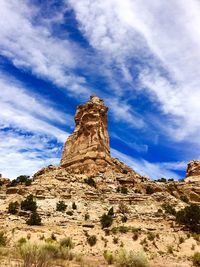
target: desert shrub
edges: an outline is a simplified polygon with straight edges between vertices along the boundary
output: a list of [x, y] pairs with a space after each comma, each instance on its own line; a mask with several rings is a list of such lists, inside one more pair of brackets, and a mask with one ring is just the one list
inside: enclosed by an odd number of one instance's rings
[[21, 246], [20, 245], [19, 251], [23, 261], [23, 267], [32, 267], [30, 266], [39, 267], [48, 267], [50, 263], [50, 255], [48, 251], [48, 250], [42, 248], [41, 246], [33, 245], [29, 243], [26, 243]]
[[67, 206], [64, 201], [58, 201], [60, 202], [56, 203], [56, 210], [62, 212], [64, 212], [66, 210]]
[[92, 187], [96, 188], [96, 184], [95, 180], [91, 177], [88, 177], [90, 178], [84, 179], [84, 181], [85, 183]]
[[123, 203], [120, 203], [118, 207], [118, 213], [120, 213], [124, 215], [129, 213], [129, 211], [128, 206]]
[[122, 225], [118, 227], [118, 231], [121, 233], [126, 233], [131, 229], [129, 227]]
[[17, 245], [20, 246], [27, 242], [27, 239], [25, 237], [21, 237], [17, 242]]
[[21, 175], [19, 176], [15, 179], [12, 180], [8, 185], [9, 187], [13, 187], [18, 185], [19, 184], [23, 184], [27, 185], [27, 186], [31, 184], [32, 180], [31, 178], [30, 180], [30, 176], [25, 175]]
[[168, 179], [168, 182], [173, 182], [174, 180], [175, 179], [172, 178]]
[[137, 193], [141, 194], [141, 190], [139, 189], [135, 189], [134, 192]]
[[124, 215], [121, 219], [121, 220], [123, 223], [127, 222], [128, 219], [126, 215]]
[[200, 252], [195, 252], [192, 259], [194, 264], [194, 265], [199, 266], [200, 266]]
[[21, 209], [28, 211], [30, 211], [35, 212], [37, 208], [37, 205], [35, 200], [34, 199], [33, 195], [30, 195], [26, 197], [26, 199], [21, 202]]
[[114, 211], [113, 207], [111, 207], [108, 212], [108, 215], [113, 216], [114, 216]]
[[17, 214], [19, 208], [19, 204], [16, 200], [15, 202], [10, 202], [8, 208], [8, 212], [12, 214]]
[[136, 232], [132, 235], [134, 236], [132, 237], [134, 241], [138, 240], [139, 236], [139, 234], [140, 233]]
[[113, 237], [113, 242], [114, 244], [118, 244], [119, 238], [115, 237]]
[[77, 206], [75, 202], [73, 202], [72, 205], [72, 209], [75, 210], [77, 209]]
[[147, 234], [147, 238], [149, 241], [153, 241], [154, 240], [156, 236], [155, 233], [151, 232], [148, 232]]
[[35, 211], [33, 211], [30, 215], [29, 219], [25, 222], [29, 225], [41, 225], [41, 218], [39, 214]]
[[121, 189], [121, 193], [123, 194], [127, 194], [128, 193], [128, 189], [124, 186], [122, 186]]
[[60, 246], [63, 247], [69, 247], [67, 248], [71, 249], [75, 246], [74, 245], [72, 241], [71, 237], [67, 237], [60, 240]]
[[131, 252], [127, 252], [123, 249], [121, 249], [118, 254], [115, 260], [116, 260], [116, 265], [119, 267], [146, 267], [148, 266], [148, 262], [145, 255], [142, 252], [138, 253]]
[[189, 203], [189, 199], [186, 197], [188, 196], [182, 195], [180, 196], [180, 200], [186, 203]]
[[176, 216], [176, 211], [174, 207], [169, 204], [163, 204], [162, 207], [168, 215], [169, 214]]
[[113, 252], [106, 251], [105, 250], [103, 254], [104, 258], [108, 264], [109, 265], [114, 263], [114, 257], [112, 253]]
[[94, 235], [89, 236], [87, 237], [87, 241], [90, 246], [94, 246], [95, 245], [97, 241], [97, 237]]
[[28, 186], [30, 186], [32, 183], [32, 179], [29, 179], [25, 181], [25, 185]]
[[181, 235], [179, 238], [179, 244], [181, 244], [185, 241], [183, 237]]
[[153, 194], [154, 192], [154, 188], [148, 185], [146, 189], [146, 194]]
[[173, 254], [173, 246], [169, 245], [167, 247], [167, 251], [169, 254]]
[[89, 220], [90, 216], [87, 212], [84, 216], [85, 221]]
[[104, 213], [101, 217], [100, 220], [102, 228], [106, 228], [111, 226], [113, 222], [113, 220], [112, 216]]
[[167, 179], [165, 178], [161, 178], [156, 181], [166, 183], [167, 181]]
[[184, 208], [177, 212], [176, 217], [176, 221], [180, 224], [182, 224], [189, 228], [192, 231], [198, 233], [200, 233], [200, 208], [199, 206], [195, 204], [191, 204], [191, 205]]
[[21, 175], [16, 178], [17, 183], [21, 183], [21, 184], [26, 182], [30, 177], [30, 176], [25, 175]]
[[116, 188], [116, 192], [119, 193], [121, 192], [121, 188], [119, 186]]
[[3, 231], [0, 231], [0, 247], [6, 246], [7, 241], [7, 237]]
[[47, 243], [45, 244], [40, 248], [43, 250], [48, 254], [50, 258], [54, 258], [55, 259], [60, 258], [60, 249], [58, 245], [59, 244], [51, 243]]

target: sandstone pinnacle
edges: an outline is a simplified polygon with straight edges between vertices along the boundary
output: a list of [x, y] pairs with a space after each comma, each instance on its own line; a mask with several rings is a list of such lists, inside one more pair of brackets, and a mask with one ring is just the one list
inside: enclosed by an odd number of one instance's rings
[[61, 166], [75, 173], [103, 172], [106, 167], [111, 161], [110, 152], [109, 139], [107, 123], [107, 113], [108, 109], [105, 105], [103, 100], [96, 96], [91, 96], [89, 101], [86, 103], [78, 106], [75, 116], [75, 127], [74, 131], [68, 138], [64, 146], [64, 149], [61, 161]]

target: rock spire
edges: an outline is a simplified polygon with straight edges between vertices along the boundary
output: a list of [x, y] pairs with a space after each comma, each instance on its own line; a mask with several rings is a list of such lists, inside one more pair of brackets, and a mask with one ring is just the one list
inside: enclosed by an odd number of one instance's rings
[[108, 131], [107, 122], [107, 113], [108, 109], [105, 105], [103, 100], [96, 96], [91, 96], [89, 101], [86, 103], [78, 106], [75, 116], [75, 129], [73, 133], [69, 136], [65, 144], [63, 153], [61, 161], [61, 166], [75, 173], [105, 172], [104, 171], [105, 168], [110, 161], [110, 151]]

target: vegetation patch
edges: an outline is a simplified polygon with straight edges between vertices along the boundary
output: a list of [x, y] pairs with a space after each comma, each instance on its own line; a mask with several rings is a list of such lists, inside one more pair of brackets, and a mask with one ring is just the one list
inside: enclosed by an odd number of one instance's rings
[[176, 221], [180, 224], [184, 225], [193, 232], [197, 233], [198, 235], [200, 232], [200, 208], [199, 206], [195, 204], [191, 204], [191, 205], [184, 208], [177, 212], [176, 217]]

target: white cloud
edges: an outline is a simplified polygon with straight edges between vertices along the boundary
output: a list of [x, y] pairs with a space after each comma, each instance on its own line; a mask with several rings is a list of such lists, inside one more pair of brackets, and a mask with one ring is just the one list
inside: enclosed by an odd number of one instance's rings
[[145, 125], [145, 123], [142, 117], [135, 113], [131, 106], [127, 103], [116, 98], [111, 98], [113, 99], [107, 99], [108, 105], [111, 112], [113, 116], [114, 120], [118, 122], [123, 121], [129, 124], [129, 126], [133, 127], [134, 128], [143, 128]]
[[73, 123], [73, 119], [72, 115], [64, 114], [52, 107], [52, 103], [49, 101], [41, 100], [41, 96], [37, 95], [31, 95], [31, 93], [15, 80], [11, 80], [7, 77], [0, 75], [0, 104], [1, 108], [0, 119], [0, 123], [1, 127], [10, 127], [19, 128], [23, 130], [30, 131], [34, 133], [38, 133], [52, 136], [63, 143], [66, 139], [68, 133], [63, 131], [53, 125], [56, 123], [62, 125], [66, 125], [71, 126]]
[[35, 6], [31, 5], [31, 1], [27, 2], [21, 0], [17, 1], [13, 0], [9, 1], [3, 0], [0, 3], [0, 15], [1, 19], [0, 24], [0, 48], [1, 54], [5, 56], [11, 60], [15, 66], [29, 70], [34, 74], [38, 76], [49, 80], [58, 86], [67, 89], [70, 93], [75, 95], [84, 94], [88, 94], [89, 90], [86, 85], [84, 77], [73, 74], [73, 69], [79, 65], [81, 61], [80, 49], [67, 40], [62, 40], [55, 37], [51, 34], [50, 27], [47, 27], [48, 23], [44, 23], [44, 25], [37, 25], [34, 19], [37, 15], [38, 10]]
[[[159, 103], [160, 110], [170, 118], [165, 121], [166, 133], [173, 139], [177, 141], [187, 140], [199, 143], [198, 133], [200, 129], [200, 120], [198, 116], [200, 109], [199, 101], [200, 97], [200, 69], [198, 68], [200, 61], [200, 27], [200, 5], [199, 1], [193, 0], [189, 1], [173, 0], [165, 1], [155, 0], [151, 1], [141, 0], [137, 0], [133, 1], [129, 0], [111, 0], [105, 1], [81, 0], [83, 1], [70, 0], [70, 4], [74, 9], [82, 31], [85, 35], [92, 46], [103, 56], [105, 61], [113, 60], [120, 67], [125, 80], [132, 84], [132, 77], [130, 73], [130, 66], [129, 59], [138, 57], [140, 61], [145, 60], [146, 63], [141, 66], [139, 78], [142, 88], [149, 94], [153, 101]], [[121, 88], [121, 96], [126, 90], [126, 88]], [[113, 80], [112, 76], [109, 80]]]
[[135, 159], [115, 149], [111, 149], [111, 152], [114, 157], [118, 158], [129, 166], [134, 170], [141, 175], [144, 175], [150, 177], [151, 179], [166, 178], [173, 178], [177, 180], [184, 177], [180, 177], [175, 171], [180, 170], [182, 171], [185, 170], [187, 165], [186, 162], [150, 162], [146, 160], [142, 159]]
[[6, 140], [6, 142], [0, 142], [0, 172], [4, 177], [11, 178], [15, 178], [20, 175], [32, 175], [41, 168], [46, 166], [50, 164], [54, 164], [54, 165], [58, 164], [60, 160], [58, 156], [58, 152], [56, 148], [48, 143], [51, 139], [50, 138], [38, 135], [34, 135], [34, 136], [10, 131], [11, 132], [0, 132], [0, 140]]

